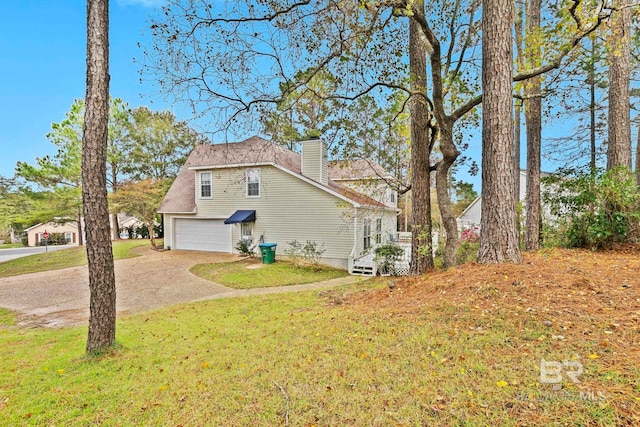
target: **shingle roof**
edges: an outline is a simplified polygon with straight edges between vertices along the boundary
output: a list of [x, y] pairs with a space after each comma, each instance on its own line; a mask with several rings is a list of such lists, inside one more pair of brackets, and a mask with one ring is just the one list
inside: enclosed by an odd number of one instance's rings
[[[222, 167], [249, 166], [253, 164], [272, 163], [298, 175], [302, 175], [301, 168], [301, 155], [257, 136], [253, 136], [243, 141], [238, 142], [214, 144], [199, 144], [194, 149], [159, 207], [158, 212], [165, 213], [190, 213], [195, 212], [196, 205], [195, 198], [195, 169], [207, 167]], [[322, 187], [337, 193], [360, 205], [376, 207], [385, 207], [385, 205], [369, 197], [348, 188], [330, 179], [327, 185], [317, 184]]]
[[391, 177], [391, 174], [384, 169], [378, 164], [367, 159], [353, 159], [351, 160], [337, 160], [329, 162], [329, 178], [333, 180], [352, 180]]

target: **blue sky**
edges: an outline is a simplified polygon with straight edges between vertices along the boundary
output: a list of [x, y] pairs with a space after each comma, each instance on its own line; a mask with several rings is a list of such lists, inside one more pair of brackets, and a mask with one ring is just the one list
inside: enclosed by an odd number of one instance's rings
[[[61, 121], [75, 99], [85, 97], [86, 2], [81, 0], [1, 0], [0, 5], [0, 124], [0, 176], [12, 176], [17, 160], [33, 163], [36, 157], [53, 154], [55, 146], [46, 139], [52, 123]], [[153, 109], [166, 109], [170, 107], [157, 94], [157, 88], [150, 82], [140, 83], [139, 65], [134, 63], [133, 58], [141, 58], [141, 51], [136, 45], [140, 41], [150, 13], [161, 4], [162, 0], [110, 0], [110, 56], [111, 96], [121, 97], [133, 107], [147, 105]]]
[[[1, 0], [0, 6], [0, 105], [0, 176], [13, 176], [17, 160], [33, 163], [35, 159], [55, 152], [55, 146], [45, 138], [53, 123], [61, 121], [75, 99], [85, 97], [85, 75], [86, 19], [85, 0]], [[140, 82], [140, 65], [134, 62], [134, 58], [141, 59], [142, 51], [137, 44], [147, 41], [143, 37], [148, 26], [149, 16], [158, 10], [164, 0], [110, 0], [110, 53], [111, 95], [123, 98], [133, 108], [144, 104], [155, 110], [171, 109], [180, 119], [191, 119], [186, 115], [180, 114], [181, 109], [164, 102], [152, 81]], [[471, 181], [479, 188], [479, 178], [460, 177]]]
[[[12, 176], [17, 161], [34, 162], [35, 158], [54, 153], [54, 145], [45, 138], [53, 123], [61, 121], [75, 99], [85, 96], [85, 0], [0, 0], [0, 9], [0, 130], [0, 176]], [[143, 37], [149, 24], [149, 16], [157, 11], [164, 0], [110, 0], [110, 48], [111, 95], [123, 98], [132, 107], [146, 105], [155, 110], [171, 109], [180, 119], [189, 120], [190, 116], [180, 113], [187, 110], [168, 104], [158, 94], [158, 88], [148, 79], [141, 83], [139, 74], [140, 66], [134, 62], [134, 58], [141, 59], [142, 52], [137, 43], [149, 43]], [[480, 164], [479, 130], [467, 153]], [[466, 174], [466, 167], [461, 167], [458, 179], [472, 182], [480, 192], [480, 176], [471, 177]], [[543, 164], [543, 169], [550, 170], [549, 165]], [[559, 131], [557, 123], [552, 134]], [[566, 129], [567, 123], [559, 127]]]

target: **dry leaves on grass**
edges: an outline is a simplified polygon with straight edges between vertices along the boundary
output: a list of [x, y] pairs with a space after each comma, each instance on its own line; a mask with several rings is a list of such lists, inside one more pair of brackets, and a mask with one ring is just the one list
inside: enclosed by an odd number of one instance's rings
[[[623, 387], [601, 381], [593, 385], [606, 390], [612, 406], [627, 419], [635, 419], [639, 401], [636, 370], [640, 363], [640, 245], [627, 245], [603, 252], [562, 249], [547, 249], [524, 254], [523, 263], [492, 265], [468, 264], [444, 271], [432, 272], [420, 277], [396, 279], [393, 288], [352, 294], [347, 303], [356, 310], [365, 313], [391, 313], [395, 316], [413, 316], [418, 313], [435, 312], [444, 315], [454, 306], [460, 314], [466, 311], [468, 315], [456, 316], [455, 327], [461, 330], [477, 329], [476, 320], [481, 317], [485, 322], [509, 317], [523, 325], [526, 318], [547, 332], [540, 336], [539, 350], [551, 348], [573, 348], [582, 350], [581, 357], [598, 365], [597, 371], [604, 376], [613, 373], [627, 378]], [[514, 350], [504, 349], [505, 355]], [[519, 349], [528, 352], [529, 348]]]

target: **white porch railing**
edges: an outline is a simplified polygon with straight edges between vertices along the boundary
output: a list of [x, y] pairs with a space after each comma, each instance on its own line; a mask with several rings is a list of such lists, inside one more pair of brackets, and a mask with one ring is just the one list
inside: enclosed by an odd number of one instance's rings
[[[394, 270], [393, 274], [399, 276], [408, 275], [410, 270], [410, 264], [412, 247], [412, 236], [410, 232], [400, 232], [389, 236], [385, 244], [394, 243], [403, 249], [403, 253], [398, 261], [394, 262]], [[359, 256], [349, 256], [349, 273], [357, 275], [376, 275], [378, 271], [378, 265], [375, 259], [375, 246], [366, 253]], [[432, 247], [434, 254], [438, 247], [438, 232], [433, 233]]]

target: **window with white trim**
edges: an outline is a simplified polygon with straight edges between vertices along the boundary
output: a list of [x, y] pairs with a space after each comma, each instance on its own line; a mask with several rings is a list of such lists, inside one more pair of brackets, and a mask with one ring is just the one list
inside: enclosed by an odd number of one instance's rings
[[211, 198], [212, 196], [211, 172], [200, 172], [200, 198]]
[[392, 191], [390, 195], [390, 202], [393, 204], [397, 203], [396, 202], [396, 192], [394, 191]]
[[371, 219], [369, 218], [364, 218], [363, 223], [363, 249], [366, 250], [370, 248], [371, 246]]
[[241, 238], [244, 239], [248, 238], [252, 238], [253, 223], [249, 222], [245, 222], [241, 223]]
[[66, 232], [65, 235], [65, 241], [68, 243], [72, 243], [72, 233], [70, 232]]
[[246, 172], [246, 193], [247, 197], [260, 197], [260, 169], [248, 169]]
[[374, 238], [376, 244], [378, 244], [378, 245], [382, 243], [382, 219], [377, 217], [376, 222], [376, 226]]

